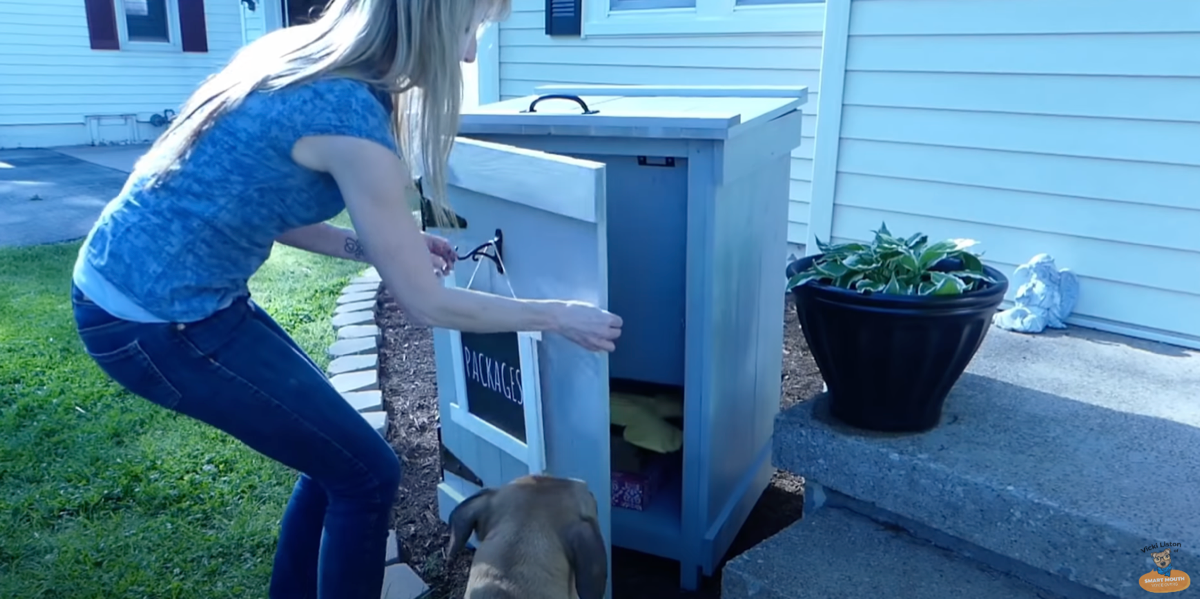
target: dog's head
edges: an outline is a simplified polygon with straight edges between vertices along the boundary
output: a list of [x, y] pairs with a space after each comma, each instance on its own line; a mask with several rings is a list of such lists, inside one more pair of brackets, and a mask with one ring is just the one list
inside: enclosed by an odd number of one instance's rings
[[459, 504], [449, 515], [450, 534], [447, 557], [451, 557], [463, 548], [473, 532], [483, 543], [501, 522], [516, 522], [524, 529], [536, 523], [539, 529], [550, 531], [557, 537], [574, 574], [576, 591], [580, 599], [602, 599], [606, 588], [608, 564], [604, 541], [598, 525], [598, 506], [594, 496], [583, 481], [545, 476], [524, 476], [496, 489], [484, 489]]

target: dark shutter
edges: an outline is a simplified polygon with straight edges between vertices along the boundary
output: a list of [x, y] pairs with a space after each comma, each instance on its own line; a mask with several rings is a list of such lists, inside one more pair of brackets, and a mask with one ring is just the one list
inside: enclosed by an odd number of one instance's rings
[[545, 34], [553, 36], [581, 36], [582, 8], [582, 0], [546, 0], [545, 5], [546, 20], [545, 25]]
[[90, 47], [94, 50], [120, 50], [120, 45], [114, 0], [85, 0], [85, 9], [90, 42]]
[[179, 11], [182, 51], [187, 52], [208, 52], [208, 46], [204, 0], [179, 0]]

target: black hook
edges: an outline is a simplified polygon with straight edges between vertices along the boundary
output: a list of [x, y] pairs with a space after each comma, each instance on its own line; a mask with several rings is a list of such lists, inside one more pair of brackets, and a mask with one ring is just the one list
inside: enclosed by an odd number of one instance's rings
[[[496, 229], [494, 237], [490, 240], [481, 244], [467, 254], [457, 256], [458, 261], [470, 259], [478, 262], [480, 258], [487, 258], [494, 262], [497, 273], [504, 274], [504, 269], [502, 260], [503, 236], [501, 229]], [[429, 227], [437, 227], [434, 216], [432, 202], [424, 195], [420, 177], [413, 182], [421, 198], [420, 202], [422, 216], [421, 228], [423, 232]], [[468, 221], [455, 213], [450, 213], [457, 221], [458, 228], [466, 229]], [[487, 253], [489, 248], [493, 249], [493, 253]], [[455, 246], [456, 254], [459, 248]]]
[[[496, 229], [494, 238], [478, 246], [470, 252], [465, 255], [458, 256], [458, 260], [465, 260], [470, 259], [477, 262], [482, 258], [490, 259], [493, 262], [498, 273], [504, 274], [504, 268], [502, 260], [503, 236], [501, 229]], [[492, 249], [492, 253], [488, 253], [488, 248]], [[457, 245], [454, 250], [457, 252]]]

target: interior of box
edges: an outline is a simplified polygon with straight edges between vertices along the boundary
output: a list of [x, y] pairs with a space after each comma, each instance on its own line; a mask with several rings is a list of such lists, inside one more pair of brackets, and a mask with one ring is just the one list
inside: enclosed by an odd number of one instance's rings
[[[610, 457], [612, 473], [612, 505], [615, 530], [637, 530], [639, 539], [622, 539], [619, 533], [613, 539], [619, 546], [637, 542], [642, 537], [666, 540], [678, 537], [682, 519], [682, 497], [684, 397], [685, 286], [688, 161], [683, 157], [590, 155], [576, 157], [606, 163], [606, 214], [609, 308], [624, 320], [617, 350], [610, 355]], [[650, 550], [663, 544], [653, 543], [636, 549]]]
[[[612, 378], [610, 382], [610, 453], [612, 514], [614, 530], [614, 544], [651, 553], [662, 554], [664, 543], [679, 537], [682, 521], [683, 424], [683, 387]], [[623, 534], [622, 531], [638, 531], [635, 535]]]
[[610, 404], [611, 424], [610, 457], [613, 474], [613, 506], [646, 512], [657, 500], [672, 501], [669, 497], [664, 498], [660, 492], [681, 475], [683, 448], [683, 387], [619, 379], [610, 379]]

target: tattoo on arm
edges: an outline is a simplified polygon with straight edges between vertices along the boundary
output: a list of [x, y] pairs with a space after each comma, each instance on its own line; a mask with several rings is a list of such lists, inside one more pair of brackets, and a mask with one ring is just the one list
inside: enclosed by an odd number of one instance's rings
[[363, 262], [367, 261], [365, 251], [361, 244], [355, 236], [347, 236], [344, 246], [344, 250], [346, 254], [355, 259]]

